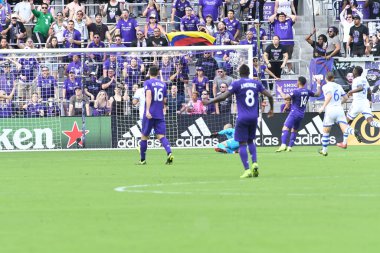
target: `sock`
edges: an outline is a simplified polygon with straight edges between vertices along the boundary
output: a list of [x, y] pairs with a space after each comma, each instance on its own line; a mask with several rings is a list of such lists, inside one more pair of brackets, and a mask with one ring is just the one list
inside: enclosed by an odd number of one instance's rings
[[246, 144], [240, 144], [239, 147], [240, 148], [239, 153], [241, 160], [245, 169], [245, 170], [249, 169], [248, 159], [247, 146]]
[[354, 135], [354, 129], [352, 127], [348, 126], [344, 132], [344, 135], [347, 135], [348, 138], [348, 135]]
[[289, 134], [289, 130], [282, 130], [282, 134], [281, 139], [282, 145], [286, 145], [288, 136]]
[[162, 137], [160, 140], [161, 143], [168, 155], [172, 152], [171, 149], [170, 144], [167, 138], [166, 137]]
[[343, 135], [343, 144], [347, 144], [348, 135], [349, 134], [345, 133]]
[[297, 136], [297, 132], [291, 132], [290, 140], [289, 143], [289, 147], [293, 147], [294, 146], [294, 142], [295, 142]]
[[141, 161], [144, 161], [146, 158], [147, 144], [147, 140], [141, 140], [140, 145], [140, 153]]
[[233, 150], [229, 148], [225, 148], [226, 152], [230, 154], [233, 153], [235, 152]]
[[330, 139], [329, 138], [329, 133], [323, 133], [322, 140], [322, 150], [323, 152], [327, 152], [327, 147], [329, 143]]
[[253, 142], [248, 142], [248, 148], [251, 155], [252, 163], [256, 163], [257, 161], [257, 157], [256, 146], [254, 142], [252, 141]]
[[373, 127], [380, 128], [380, 122], [376, 121], [375, 122], [374, 120], [370, 122], [370, 125]]

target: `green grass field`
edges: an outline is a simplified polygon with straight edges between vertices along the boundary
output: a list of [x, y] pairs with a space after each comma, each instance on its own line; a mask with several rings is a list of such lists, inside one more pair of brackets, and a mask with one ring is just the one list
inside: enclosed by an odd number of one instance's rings
[[175, 158], [174, 165], [164, 166], [166, 156], [164, 150], [148, 150], [146, 167], [133, 165], [139, 158], [136, 150], [121, 151], [46, 152], [0, 153], [0, 252], [5, 253], [21, 252], [51, 253], [150, 252], [237, 252], [280, 253], [378, 252], [380, 247], [380, 179], [379, 160], [380, 146], [363, 146], [340, 150], [331, 146], [328, 158], [317, 154], [317, 147], [296, 147], [292, 153], [274, 153], [275, 148], [258, 148], [260, 178], [241, 180], [242, 167], [238, 155], [217, 154], [211, 149], [174, 150]]

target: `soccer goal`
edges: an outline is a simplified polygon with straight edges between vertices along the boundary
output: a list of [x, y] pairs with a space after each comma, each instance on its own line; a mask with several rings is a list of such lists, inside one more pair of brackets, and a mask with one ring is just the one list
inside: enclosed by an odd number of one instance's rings
[[[232, 80], [238, 78], [238, 67], [242, 64], [246, 64], [252, 69], [252, 51], [249, 45], [237, 46], [211, 46], [138, 48], [116, 47], [107, 48], [31, 49], [3, 50], [0, 61], [0, 89], [3, 95], [0, 99], [0, 150], [9, 150], [88, 148], [134, 148], [138, 146], [141, 135], [141, 129], [144, 99], [143, 83], [149, 77], [149, 68], [154, 65], [159, 67], [159, 79], [167, 84], [168, 92], [168, 101], [165, 111], [167, 136], [174, 147], [212, 147], [220, 140], [210, 137], [211, 133], [222, 129], [225, 124], [234, 123], [236, 111], [233, 98], [217, 105], [205, 107], [199, 101], [211, 98], [225, 91]], [[154, 133], [151, 133], [150, 147], [158, 147], [160, 143], [154, 140]]]

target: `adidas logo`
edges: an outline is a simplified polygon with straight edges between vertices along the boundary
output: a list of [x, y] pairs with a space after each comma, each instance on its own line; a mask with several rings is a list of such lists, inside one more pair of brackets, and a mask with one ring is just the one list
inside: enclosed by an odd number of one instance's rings
[[193, 137], [210, 136], [211, 134], [211, 133], [205, 122], [202, 117], [201, 117], [194, 121], [196, 122], [187, 128], [189, 129], [180, 134], [180, 136], [183, 137]]
[[137, 124], [131, 127], [129, 131], [121, 136], [124, 138], [130, 138], [134, 137], [137, 138], [141, 138], [141, 132], [142, 124], [142, 120], [140, 120], [136, 122]]
[[305, 125], [305, 128], [299, 131], [299, 135], [319, 135], [323, 133], [322, 131], [323, 127], [323, 123], [320, 117], [321, 116], [315, 116], [312, 120], [312, 121]]
[[[266, 120], [264, 120], [260, 117], [259, 116], [258, 121], [256, 132], [256, 136], [260, 136], [260, 133], [261, 131], [264, 136], [271, 136], [272, 134], [272, 133], [268, 127], [265, 121]], [[259, 128], [261, 127], [262, 129]]]

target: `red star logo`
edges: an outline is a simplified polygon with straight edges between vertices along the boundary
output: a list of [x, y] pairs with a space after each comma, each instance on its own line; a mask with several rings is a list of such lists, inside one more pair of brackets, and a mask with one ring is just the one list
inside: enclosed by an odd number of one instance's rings
[[[68, 143], [67, 144], [67, 148], [69, 148], [74, 144], [76, 143], [78, 138], [82, 139], [81, 140], [78, 144], [82, 147], [83, 146], [82, 137], [82, 131], [79, 130], [76, 122], [75, 120], [71, 131], [63, 131], [63, 135], [64, 133], [69, 139]], [[89, 130], [85, 130], [85, 135], [86, 135], [90, 132]]]

